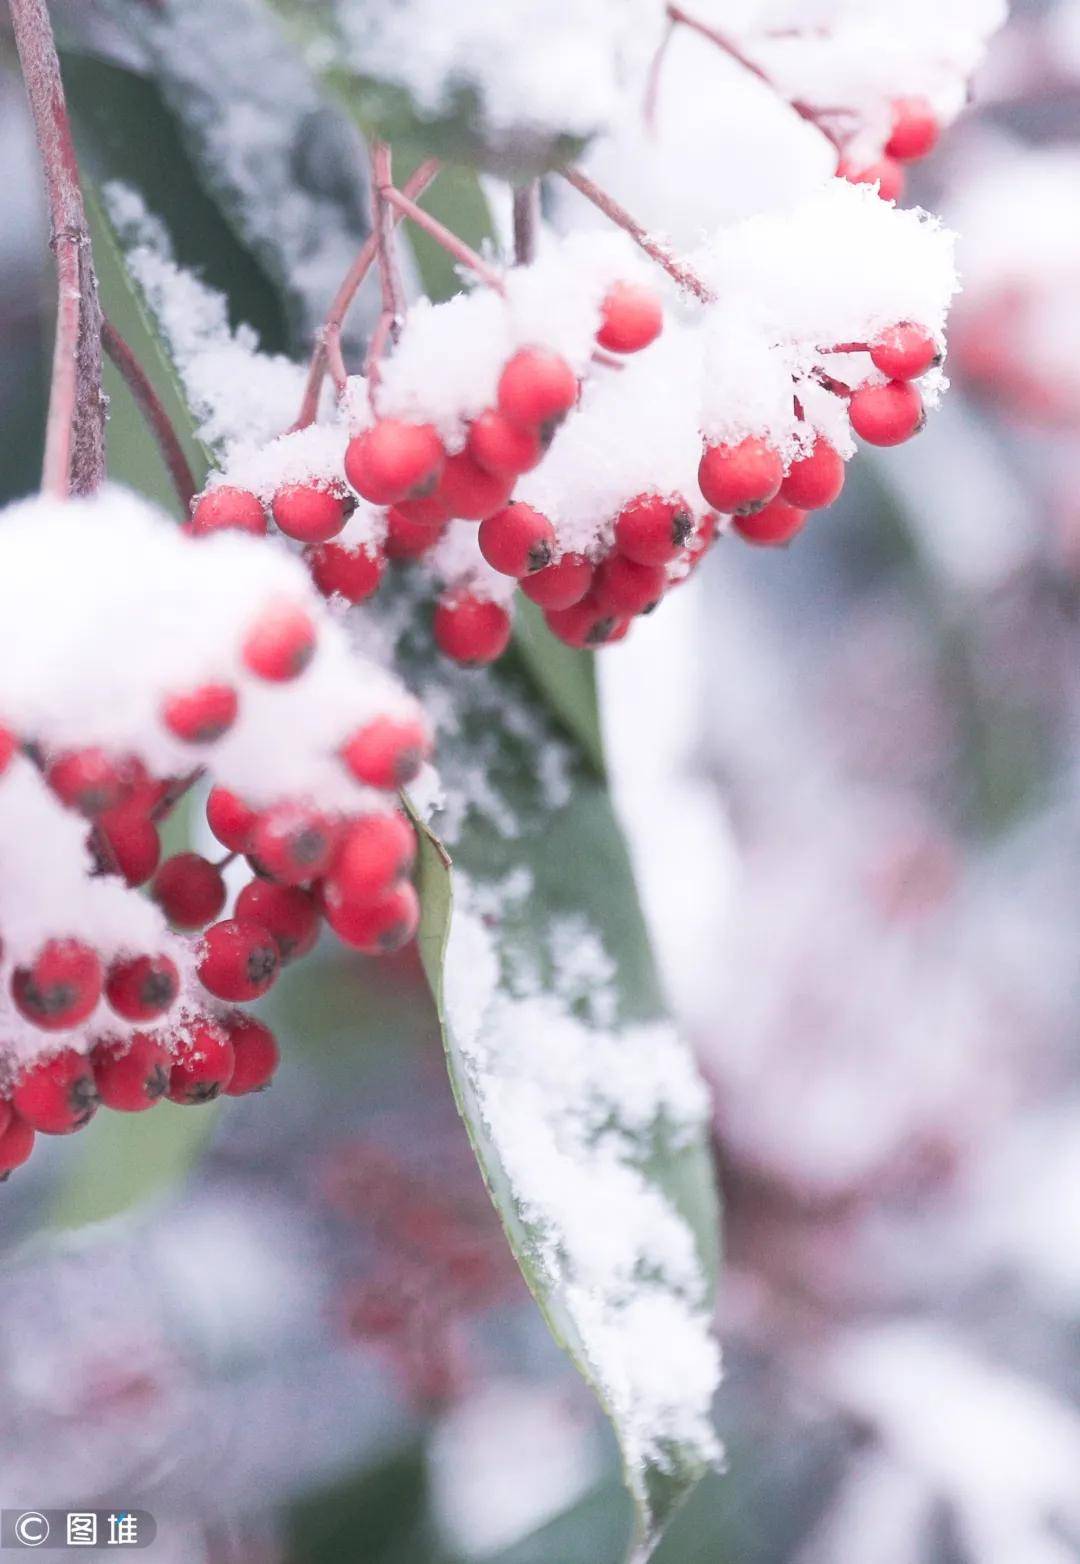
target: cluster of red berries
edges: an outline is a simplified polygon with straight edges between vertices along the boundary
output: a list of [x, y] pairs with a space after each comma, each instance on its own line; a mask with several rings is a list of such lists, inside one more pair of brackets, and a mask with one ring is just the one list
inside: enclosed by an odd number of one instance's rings
[[895, 100], [891, 106], [891, 128], [881, 156], [872, 162], [853, 161], [845, 155], [840, 156], [837, 174], [852, 183], [877, 185], [881, 199], [896, 202], [902, 200], [906, 182], [905, 165], [921, 160], [930, 154], [937, 145], [941, 130], [940, 121], [926, 97], [916, 96]]
[[[398, 949], [416, 933], [420, 905], [408, 876], [417, 849], [414, 828], [396, 806], [396, 790], [414, 778], [430, 752], [430, 732], [418, 713], [374, 715], [346, 736], [337, 753], [343, 775], [354, 782], [361, 808], [323, 810], [302, 799], [287, 799], [257, 810], [220, 785], [211, 788], [206, 805], [209, 827], [228, 852], [219, 863], [187, 851], [160, 862], [159, 822], [213, 761], [214, 745], [237, 719], [240, 697], [232, 685], [216, 684], [172, 692], [162, 702], [159, 719], [173, 736], [197, 746], [195, 768], [182, 777], [155, 777], [136, 755], [116, 755], [96, 746], [51, 753], [35, 741], [20, 745], [58, 801], [84, 819], [99, 874], [118, 876], [130, 887], [146, 885], [177, 933], [162, 951], [125, 951], [111, 961], [80, 937], [49, 937], [29, 960], [12, 968], [9, 1000], [22, 1019], [45, 1034], [81, 1032], [26, 1066], [7, 1066], [8, 1093], [0, 1098], [0, 1177], [28, 1158], [36, 1132], [61, 1135], [83, 1127], [101, 1104], [126, 1112], [148, 1109], [163, 1096], [185, 1105], [255, 1091], [267, 1085], [278, 1063], [278, 1047], [268, 1027], [233, 1007], [265, 995], [283, 966], [312, 950], [324, 919], [344, 943], [372, 955]], [[317, 626], [304, 608], [273, 604], [250, 625], [239, 646], [244, 669], [272, 686], [296, 679], [316, 651]], [[239, 893], [231, 916], [222, 918], [227, 896], [223, 868], [242, 853], [255, 876]], [[0, 772], [10, 767], [20, 746], [16, 735], [0, 729]]]

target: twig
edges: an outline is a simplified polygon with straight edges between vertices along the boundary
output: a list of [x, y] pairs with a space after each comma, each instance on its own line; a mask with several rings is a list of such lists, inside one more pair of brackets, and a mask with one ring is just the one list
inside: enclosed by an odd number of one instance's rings
[[513, 230], [515, 265], [530, 265], [536, 258], [537, 235], [540, 217], [540, 185], [538, 179], [533, 179], [524, 185], [515, 187], [513, 193]]
[[[362, 246], [355, 260], [343, 279], [333, 300], [313, 351], [302, 403], [294, 428], [298, 430], [309, 426], [316, 419], [323, 380], [329, 366], [337, 384], [346, 376], [340, 348], [340, 339], [344, 320], [355, 296], [376, 258], [376, 242], [373, 235]], [[430, 185], [441, 167], [433, 158], [419, 166], [402, 188], [415, 199]], [[395, 225], [401, 220], [401, 214], [394, 210], [391, 217]]]
[[72, 136], [51, 24], [44, 0], [10, 0], [15, 39], [34, 124], [45, 180], [50, 216], [50, 244], [57, 259], [58, 307], [41, 487], [48, 493], [64, 499], [71, 493], [93, 493], [104, 477], [104, 433], [105, 403], [101, 386], [101, 315], [89, 237]]
[[422, 209], [402, 191], [391, 186], [385, 190], [386, 199], [432, 237], [443, 248], [457, 260], [476, 274], [484, 283], [500, 293], [505, 292], [502, 276], [475, 251], [444, 225]]
[[148, 376], [128, 343], [107, 319], [102, 320], [102, 344], [108, 356], [126, 383], [154, 436], [185, 515], [189, 511], [196, 489], [194, 477], [174, 427]]
[[405, 310], [404, 291], [394, 249], [394, 217], [390, 200], [392, 189], [392, 159], [389, 145], [381, 140], [373, 143], [371, 155], [373, 232], [381, 287], [381, 312], [369, 344], [364, 370], [368, 384], [369, 396], [373, 396], [378, 383], [380, 362], [389, 342], [397, 340]]
[[669, 11], [665, 31], [655, 52], [649, 68], [643, 102], [643, 116], [646, 128], [651, 134], [655, 134], [656, 130], [660, 80], [664, 61], [676, 27], [676, 19]]
[[714, 302], [715, 296], [703, 281], [684, 263], [675, 258], [667, 247], [651, 236], [643, 226], [612, 197], [579, 169], [570, 165], [564, 165], [558, 171], [568, 182], [618, 226], [628, 233], [644, 252], [665, 270], [679, 286], [692, 293], [704, 303]]

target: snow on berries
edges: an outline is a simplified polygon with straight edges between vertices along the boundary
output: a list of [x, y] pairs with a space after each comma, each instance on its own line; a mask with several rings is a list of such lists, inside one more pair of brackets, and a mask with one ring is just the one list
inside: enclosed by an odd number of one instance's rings
[[[0, 1179], [27, 1159], [37, 1134], [68, 1134], [86, 1125], [100, 1105], [121, 1112], [145, 1112], [165, 1097], [184, 1106], [263, 1089], [278, 1066], [278, 1046], [269, 1030], [237, 1008], [267, 993], [284, 965], [310, 953], [325, 925], [371, 955], [401, 947], [416, 931], [419, 904], [408, 878], [417, 851], [414, 827], [396, 807], [398, 788], [416, 776], [432, 752], [432, 733], [420, 708], [383, 668], [357, 655], [316, 588], [302, 559], [249, 526], [251, 510], [228, 495], [227, 523], [177, 528], [129, 493], [107, 488], [90, 500], [24, 502], [0, 516], [0, 642], [8, 659], [0, 779]], [[208, 785], [206, 822], [224, 850], [218, 859], [187, 850], [160, 861], [159, 827], [186, 792]], [[252, 871], [232, 905], [223, 869], [241, 856]], [[326, 515], [304, 487], [301, 517]], [[340, 491], [333, 501], [339, 512], [353, 509]]]

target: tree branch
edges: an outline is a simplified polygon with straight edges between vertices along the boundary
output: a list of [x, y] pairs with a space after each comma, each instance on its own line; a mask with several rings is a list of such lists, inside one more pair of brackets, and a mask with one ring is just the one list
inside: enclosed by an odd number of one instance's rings
[[513, 194], [513, 228], [515, 261], [516, 265], [529, 265], [535, 260], [538, 228], [540, 219], [540, 184], [537, 178], [522, 186], [515, 187]]
[[715, 296], [703, 281], [684, 263], [675, 258], [670, 250], [656, 239], [620, 204], [579, 169], [570, 165], [563, 165], [558, 171], [561, 176], [619, 227], [629, 234], [638, 246], [668, 273], [679, 286], [692, 293], [703, 303], [713, 302]]
[[95, 491], [104, 477], [104, 434], [105, 402], [101, 386], [101, 312], [78, 170], [53, 34], [45, 0], [11, 0], [12, 23], [44, 173], [50, 215], [51, 245], [57, 261], [58, 307], [41, 487], [60, 498]]
[[130, 346], [110, 322], [104, 318], [102, 325], [102, 344], [108, 356], [126, 383], [154, 436], [185, 515], [189, 512], [195, 492], [194, 477], [174, 427], [149, 378]]

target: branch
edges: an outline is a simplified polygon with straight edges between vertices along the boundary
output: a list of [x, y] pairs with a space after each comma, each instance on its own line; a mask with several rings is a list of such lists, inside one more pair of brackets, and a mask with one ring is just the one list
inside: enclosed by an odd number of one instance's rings
[[57, 259], [58, 307], [41, 487], [58, 498], [96, 490], [104, 476], [104, 434], [105, 402], [101, 386], [101, 312], [75, 152], [53, 35], [45, 0], [11, 0], [12, 25], [41, 157], [50, 214], [50, 244]]
[[523, 186], [515, 187], [513, 194], [513, 226], [515, 265], [529, 265], [535, 260], [538, 228], [540, 219], [540, 184], [538, 179], [533, 179]]
[[679, 286], [692, 293], [703, 303], [713, 303], [716, 297], [703, 281], [684, 263], [675, 258], [667, 247], [658, 241], [612, 197], [579, 169], [570, 165], [565, 165], [558, 170], [561, 176], [619, 227], [629, 234], [638, 246], [668, 273]]
[[500, 293], [504, 292], [504, 284], [501, 274], [492, 267], [475, 251], [443, 224], [422, 209], [402, 191], [390, 186], [385, 191], [386, 199], [427, 233], [453, 257], [476, 274], [484, 283]]
[[[373, 236], [365, 242], [338, 289], [314, 348], [300, 412], [293, 427], [294, 431], [307, 427], [315, 421], [322, 385], [328, 366], [332, 364], [336, 384], [345, 377], [345, 369], [340, 350], [340, 337], [345, 318], [353, 300], [376, 258], [376, 242]], [[402, 188], [413, 198], [422, 194], [438, 173], [441, 164], [432, 158], [420, 165]], [[401, 220], [401, 214], [395, 211], [391, 213], [394, 226]]]
[[126, 383], [154, 436], [185, 515], [189, 512], [196, 490], [193, 474], [173, 425], [150, 380], [128, 343], [108, 320], [104, 319], [102, 325], [102, 344], [108, 356]]

